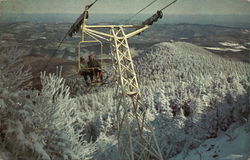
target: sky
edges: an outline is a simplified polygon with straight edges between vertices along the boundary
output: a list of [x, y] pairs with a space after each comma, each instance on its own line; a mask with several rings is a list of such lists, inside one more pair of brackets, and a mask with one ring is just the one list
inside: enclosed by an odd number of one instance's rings
[[[250, 0], [178, 0], [176, 3], [164, 11], [165, 13], [172, 14], [177, 14], [184, 15], [182, 14], [195, 15], [250, 15]], [[0, 0], [0, 11], [3, 13], [81, 13], [83, 10], [85, 5], [90, 3], [95, 0]], [[142, 8], [154, 0], [99, 0], [91, 10], [92, 13], [135, 13]], [[142, 13], [153, 13], [157, 10], [161, 8], [171, 2], [171, 0], [159, 0]]]

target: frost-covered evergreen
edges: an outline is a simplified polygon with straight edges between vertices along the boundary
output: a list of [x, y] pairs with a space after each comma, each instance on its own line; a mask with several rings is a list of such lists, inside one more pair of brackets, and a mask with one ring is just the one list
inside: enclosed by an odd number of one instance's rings
[[65, 86], [63, 78], [58, 75], [48, 75], [42, 74], [41, 79], [43, 87], [41, 91], [31, 90], [27, 82], [32, 78], [31, 74], [18, 65], [19, 59], [14, 59], [10, 58], [11, 54], [1, 53], [1, 57], [3, 57], [1, 64], [1, 69], [0, 104], [0, 158], [5, 159], [40, 159], [44, 160], [59, 159], [90, 159], [89, 155], [96, 150], [92, 145], [84, 141], [79, 141], [80, 135], [80, 130], [76, 126], [82, 124], [77, 120], [82, 116], [78, 114], [79, 106], [76, 101], [76, 100], [69, 97], [69, 87]]
[[[148, 119], [155, 129], [156, 137], [163, 155], [165, 159], [181, 154], [182, 158], [189, 157], [193, 150], [211, 138], [217, 138], [234, 126], [244, 126], [245, 131], [249, 134], [250, 108], [249, 101], [250, 77], [250, 64], [224, 59], [192, 44], [177, 42], [179, 43], [160, 43], [147, 50], [138, 52], [135, 58], [135, 64], [141, 88], [142, 97], [148, 109], [147, 115]], [[58, 73], [52, 74], [41, 73], [41, 79], [42, 87], [41, 91], [29, 89], [29, 82], [32, 77], [27, 67], [21, 66], [20, 58], [13, 58], [10, 53], [1, 52], [0, 75], [0, 159], [43, 159], [47, 160], [78, 159], [113, 160], [117, 159], [117, 137], [116, 114], [116, 105], [114, 85], [107, 85], [93, 88], [89, 91], [82, 78], [66, 80], [60, 74], [61, 69], [57, 69]], [[15, 50], [14, 57], [21, 57], [15, 55], [19, 52]]]
[[[154, 46], [140, 55], [136, 60], [137, 71], [139, 74], [139, 79], [143, 82], [142, 85], [145, 100], [150, 106], [155, 117], [153, 124], [155, 127], [160, 146], [162, 147], [165, 158], [174, 156], [180, 152], [185, 153], [201, 144], [205, 139], [217, 137], [221, 132], [225, 131], [234, 123], [242, 124], [248, 121], [250, 112], [249, 97], [249, 84], [250, 73], [249, 71], [250, 65], [247, 63], [228, 60], [222, 58], [196, 46], [186, 43], [162, 43]], [[148, 93], [153, 94], [148, 97]]]

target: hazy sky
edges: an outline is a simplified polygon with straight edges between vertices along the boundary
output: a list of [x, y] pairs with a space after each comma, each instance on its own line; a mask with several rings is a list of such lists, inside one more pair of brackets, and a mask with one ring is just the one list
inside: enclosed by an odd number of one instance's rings
[[[163, 12], [170, 14], [211, 14], [209, 15], [218, 14], [216, 15], [225, 14], [231, 14], [235, 15], [244, 14], [250, 14], [250, 0], [178, 0], [175, 4], [168, 9]], [[77, 13], [81, 13], [85, 5], [90, 3], [95, 0], [87, 0], [0, 0], [0, 9], [2, 13]], [[153, 0], [99, 0], [96, 4], [91, 10], [92, 13], [135, 13]], [[170, 0], [158, 0], [154, 5], [144, 11], [144, 13], [154, 13], [158, 9], [171, 2]]]

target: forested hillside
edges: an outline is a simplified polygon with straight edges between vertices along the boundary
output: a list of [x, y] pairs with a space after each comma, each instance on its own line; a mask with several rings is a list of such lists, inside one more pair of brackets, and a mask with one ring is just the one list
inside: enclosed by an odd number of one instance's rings
[[[193, 159], [211, 160], [210, 158], [224, 159], [232, 154], [243, 160], [250, 158], [249, 142], [243, 145], [237, 141], [250, 141], [250, 107], [249, 102], [250, 78], [249, 63], [224, 59], [195, 45], [181, 42], [173, 43], [159, 43], [144, 51], [140, 51], [134, 59], [142, 94], [142, 98], [148, 108], [147, 117], [154, 128], [164, 159], [172, 158], [176, 160]], [[1, 51], [0, 69], [0, 159], [7, 160], [15, 159], [22, 160], [40, 159], [45, 160], [70, 160], [76, 159], [117, 160], [117, 135], [115, 111], [116, 107], [115, 90], [112, 84], [93, 89], [89, 92], [79, 92], [84, 81], [79, 82], [79, 79], [64, 79], [61, 74], [61, 70], [58, 66], [57, 73], [51, 74], [41, 73], [41, 81], [42, 87], [40, 91], [33, 89], [29, 83], [32, 78], [32, 74], [28, 66], [22, 66], [22, 54], [17, 50]], [[228, 143], [234, 144], [237, 153], [233, 153], [222, 150]], [[215, 144], [217, 140], [224, 144]], [[215, 153], [214, 147], [218, 148]], [[210, 153], [208, 157], [206, 150]]]

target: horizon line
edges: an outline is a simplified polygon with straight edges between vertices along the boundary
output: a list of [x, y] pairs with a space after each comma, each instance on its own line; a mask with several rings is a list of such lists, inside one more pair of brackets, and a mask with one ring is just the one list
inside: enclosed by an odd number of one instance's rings
[[[164, 15], [179, 15], [184, 16], [182, 15], [195, 16], [249, 16], [250, 14], [176, 14], [171, 13], [167, 14]], [[76, 14], [81, 14], [79, 13], [51, 13], [53, 12], [49, 13], [50, 12], [46, 13], [38, 13], [40, 12], [34, 13], [16, 13], [12, 12], [14, 13], [8, 12], [10, 13], [0, 13], [0, 15], [9, 14], [30, 14], [28, 15], [35, 14], [55, 14], [53, 15], [60, 14], [67, 14], [71, 15]], [[92, 15], [103, 14], [115, 14], [113, 15], [118, 14], [118, 15], [125, 14], [123, 15], [130, 14], [136, 14], [134, 13], [92, 13]], [[150, 14], [154, 15], [151, 13], [141, 13], [141, 15], [152, 15]]]

